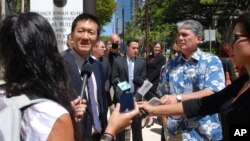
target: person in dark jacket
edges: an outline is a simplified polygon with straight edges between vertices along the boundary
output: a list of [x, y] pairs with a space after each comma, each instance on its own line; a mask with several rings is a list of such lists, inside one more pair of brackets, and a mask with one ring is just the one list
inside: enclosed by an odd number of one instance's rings
[[225, 80], [226, 84], [227, 85], [231, 84], [233, 80], [234, 81], [237, 78], [234, 66], [234, 64], [231, 58], [232, 46], [234, 46], [230, 43], [222, 43], [219, 49], [219, 51], [218, 56], [219, 56], [223, 66], [225, 76]]
[[[152, 48], [152, 54], [147, 57], [146, 60], [146, 65], [147, 71], [146, 76], [147, 78], [153, 85], [151, 89], [152, 92], [156, 93], [156, 92], [158, 85], [160, 77], [160, 74], [162, 66], [166, 63], [166, 59], [165, 56], [162, 55], [163, 47], [162, 43], [158, 41], [157, 40], [154, 44], [154, 46]], [[153, 119], [152, 117], [148, 117], [142, 120], [142, 127], [146, 127], [145, 126], [149, 127], [153, 125]]]
[[81, 69], [84, 65], [89, 64], [91, 65], [93, 71], [88, 79], [85, 90], [86, 94], [87, 105], [87, 109], [81, 122], [82, 128], [82, 139], [85, 141], [99, 141], [102, 133], [103, 133], [107, 125], [107, 113], [108, 109], [105, 91], [105, 86], [104, 73], [103, 68], [100, 62], [90, 57], [90, 51], [96, 44], [99, 38], [100, 34], [100, 25], [99, 21], [96, 17], [92, 15], [87, 13], [79, 14], [75, 19], [72, 24], [71, 31], [72, 49], [64, 52], [63, 57], [67, 66], [69, 70], [69, 74], [71, 77], [70, 86], [78, 94], [72, 97], [75, 99], [81, 94], [81, 92], [83, 81], [80, 74]]
[[146, 58], [146, 65], [147, 71], [146, 76], [147, 78], [153, 85], [151, 89], [152, 91], [156, 93], [156, 90], [159, 82], [160, 74], [160, 73], [162, 66], [166, 63], [166, 59], [162, 54], [163, 49], [163, 45], [159, 42], [155, 42], [153, 48], [153, 54]]

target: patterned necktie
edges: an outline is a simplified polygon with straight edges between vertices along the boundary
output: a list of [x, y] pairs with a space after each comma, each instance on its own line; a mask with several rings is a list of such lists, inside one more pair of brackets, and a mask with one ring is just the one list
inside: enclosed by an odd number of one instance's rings
[[98, 115], [97, 109], [97, 105], [94, 95], [94, 90], [93, 81], [91, 77], [88, 79], [88, 90], [89, 88], [88, 94], [91, 107], [93, 120], [94, 124], [94, 127], [98, 133], [101, 133], [101, 127]]

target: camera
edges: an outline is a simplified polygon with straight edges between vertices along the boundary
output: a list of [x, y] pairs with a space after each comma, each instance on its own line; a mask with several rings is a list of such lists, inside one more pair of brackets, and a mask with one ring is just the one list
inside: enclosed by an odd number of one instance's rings
[[119, 43], [112, 43], [112, 49], [117, 49], [119, 45], [117, 44]]

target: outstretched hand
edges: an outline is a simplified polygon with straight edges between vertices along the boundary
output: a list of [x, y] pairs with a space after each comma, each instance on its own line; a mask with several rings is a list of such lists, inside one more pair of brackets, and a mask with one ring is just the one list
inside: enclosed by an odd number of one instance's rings
[[146, 112], [147, 110], [148, 116], [152, 116], [152, 109], [155, 107], [151, 105], [146, 101], [140, 101], [142, 102], [138, 102], [139, 109], [140, 108], [141, 108], [145, 110]]
[[108, 121], [108, 125], [105, 131], [105, 133], [108, 133], [114, 136], [122, 130], [124, 129], [132, 123], [132, 119], [137, 115], [139, 114], [139, 107], [137, 103], [136, 102], [134, 103], [135, 107], [134, 110], [124, 113], [120, 113], [120, 104], [118, 103], [115, 108], [110, 117]]

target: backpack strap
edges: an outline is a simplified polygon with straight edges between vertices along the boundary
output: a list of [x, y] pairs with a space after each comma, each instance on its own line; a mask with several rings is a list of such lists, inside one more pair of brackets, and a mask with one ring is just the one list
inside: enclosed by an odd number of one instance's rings
[[41, 98], [30, 100], [27, 96], [26, 94], [22, 94], [18, 96], [14, 96], [10, 98], [9, 99], [11, 100], [7, 100], [6, 103], [13, 105], [14, 105], [18, 108], [21, 109], [25, 107], [29, 107], [27, 106], [35, 104], [46, 101], [50, 101], [49, 99]]

